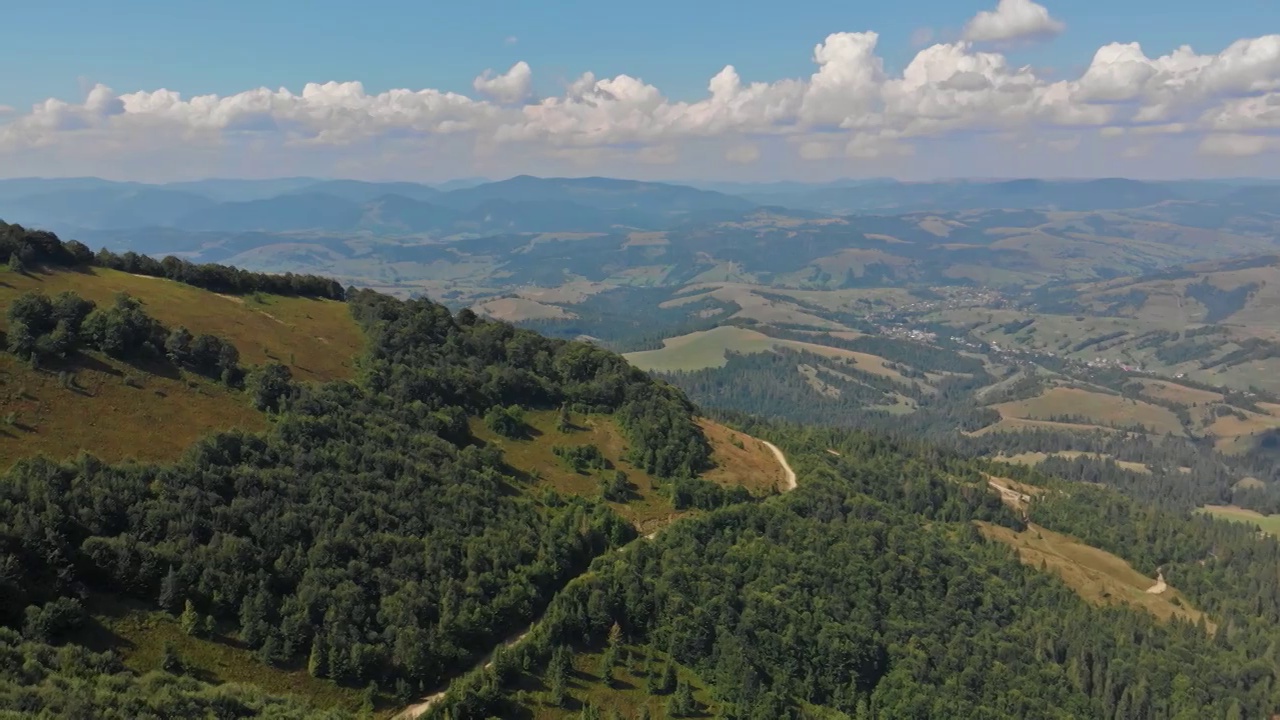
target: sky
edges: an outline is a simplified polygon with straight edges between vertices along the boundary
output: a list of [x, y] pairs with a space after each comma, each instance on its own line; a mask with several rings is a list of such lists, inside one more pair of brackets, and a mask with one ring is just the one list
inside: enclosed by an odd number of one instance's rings
[[192, 0], [47, 0], [6, 9], [6, 41], [0, 51], [0, 177], [85, 175], [156, 182], [214, 177], [312, 176], [431, 181], [473, 176], [600, 175], [673, 180], [810, 180], [888, 175], [910, 180], [958, 177], [1274, 177], [1280, 153], [1280, 34], [1280, 4], [1272, 0], [1226, 0], [1211, 6], [1192, 0], [901, 0], [894, 2], [663, 0], [629, 3], [570, 0], [441, 2], [297, 0], [196, 2]]

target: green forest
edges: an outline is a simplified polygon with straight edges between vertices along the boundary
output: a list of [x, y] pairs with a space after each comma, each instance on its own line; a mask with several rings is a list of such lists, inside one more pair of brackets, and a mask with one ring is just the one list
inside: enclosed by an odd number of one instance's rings
[[[210, 289], [285, 292], [343, 300], [366, 340], [354, 379], [322, 383], [297, 382], [283, 366], [241, 367], [235, 346], [221, 338], [163, 326], [125, 295], [103, 308], [73, 295], [26, 295], [9, 307], [5, 348], [22, 363], [94, 350], [138, 364], [169, 364], [225, 382], [271, 419], [267, 431], [213, 433], [170, 464], [107, 463], [90, 456], [20, 460], [0, 479], [0, 718], [336, 717], [358, 714], [242, 683], [213, 684], [189, 672], [180, 651], [166, 647], [160, 667], [144, 673], [83, 642], [96, 600], [116, 597], [169, 616], [185, 634], [242, 648], [257, 662], [363, 694], [362, 715], [383, 717], [443, 689], [426, 718], [623, 717], [606, 693], [585, 699], [575, 663], [599, 655], [605, 685], [651, 698], [663, 717], [784, 718], [1076, 718], [1137, 719], [1266, 718], [1280, 710], [1280, 543], [1247, 525], [1211, 519], [1193, 509], [1230, 495], [1229, 473], [1265, 461], [1251, 456], [1201, 463], [1194, 438], [1124, 443], [1104, 434], [1072, 439], [1050, 432], [955, 441], [955, 428], [981, 427], [989, 419], [968, 397], [983, 368], [952, 351], [887, 340], [851, 340], [851, 348], [947, 376], [931, 390], [847, 368], [847, 378], [826, 374], [846, 393], [819, 403], [794, 368], [824, 360], [798, 351], [733, 356], [724, 369], [655, 379], [595, 344], [552, 338], [423, 299], [403, 300], [306, 277], [290, 279], [83, 251], [50, 235], [3, 226], [0, 245], [21, 269], [135, 262], [134, 270]], [[683, 517], [647, 538], [607, 504], [629, 500], [628, 478], [594, 444], [555, 445], [549, 451], [569, 471], [596, 478], [598, 493], [576, 497], [545, 492], [473, 432], [537, 443], [530, 411], [611, 417], [626, 439], [626, 462], [648, 474]], [[1167, 579], [1206, 619], [1160, 618], [1138, 606], [1090, 602], [1062, 578], [984, 533], [993, 528], [1019, 533], [1060, 532], [1119, 557], [1140, 574]], [[704, 415], [780, 447], [799, 480], [795, 490], [755, 495], [700, 478], [713, 466], [711, 442], [697, 422]], [[992, 461], [989, 455], [1029, 449], [1098, 449], [1157, 468], [1144, 477], [1108, 461], [1058, 459], [1032, 469]], [[988, 484], [993, 476], [1037, 490], [1024, 506], [1008, 505]], [[909, 417], [887, 412], [890, 395], [920, 404]]]

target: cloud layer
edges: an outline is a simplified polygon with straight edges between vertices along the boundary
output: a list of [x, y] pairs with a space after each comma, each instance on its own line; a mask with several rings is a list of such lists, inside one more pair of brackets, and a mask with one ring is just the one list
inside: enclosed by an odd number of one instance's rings
[[[473, 81], [473, 96], [430, 89], [370, 93], [358, 82], [311, 83], [300, 90], [258, 88], [231, 95], [186, 97], [168, 89], [121, 93], [97, 84], [79, 104], [49, 99], [24, 112], [0, 113], [0, 165], [31, 174], [110, 173], [194, 176], [231, 172], [260, 174], [300, 168], [327, 174], [392, 174], [463, 175], [487, 169], [537, 172], [574, 168], [605, 171], [622, 166], [720, 165], [728, 176], [765, 163], [787, 168], [822, 161], [849, 174], [923, 160], [917, 149], [977, 142], [1012, 155], [1030, 143], [1046, 154], [1076, 154], [1084, 143], [1125, 143], [1123, 151], [1106, 150], [1108, 159], [1139, 156], [1155, 142], [1176, 140], [1206, 156], [1247, 158], [1280, 151], [1280, 34], [1239, 40], [1218, 53], [1201, 53], [1184, 46], [1164, 56], [1149, 57], [1137, 43], [1113, 43], [1098, 49], [1084, 72], [1074, 79], [1053, 79], [1008, 61], [1001, 44], [1054, 35], [1066, 26], [1031, 0], [1003, 0], [972, 17], [959, 41], [925, 46], [900, 72], [889, 72], [878, 53], [876, 32], [833, 32], [812, 49], [812, 75], [766, 82], [744, 80], [730, 64], [709, 80], [704, 98], [678, 102], [638, 77], [581, 75], [552, 97], [534, 97], [534, 68], [522, 60], [505, 71], [486, 70]], [[951, 175], [978, 175], [996, 169], [976, 168]]]

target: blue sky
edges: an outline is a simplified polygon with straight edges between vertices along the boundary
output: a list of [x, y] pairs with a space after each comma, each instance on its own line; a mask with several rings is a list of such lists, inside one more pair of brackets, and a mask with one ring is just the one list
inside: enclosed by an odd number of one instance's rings
[[[416, 179], [524, 172], [784, 178], [894, 174], [900, 178], [1013, 173], [1147, 176], [1256, 173], [1274, 167], [1280, 135], [1280, 35], [1280, 4], [1273, 0], [1233, 0], [1212, 6], [1185, 0], [911, 0], [895, 3], [657, 0], [626, 4], [579, 0], [507, 1], [307, 0], [123, 1], [49, 0], [6, 7], [0, 78], [0, 174], [118, 174], [128, 177], [281, 172]], [[1024, 23], [994, 40], [969, 30], [982, 12], [1013, 18], [1016, 4], [1022, 17], [1042, 12], [1038, 33]], [[1083, 77], [1099, 48], [1115, 42], [1138, 42], [1140, 49], [1108, 49], [1111, 64]], [[407, 110], [400, 90], [465, 94], [463, 101], [421, 94]], [[708, 81], [732, 64], [720, 100], [709, 99]], [[306, 83], [362, 82], [302, 97]], [[476, 77], [487, 70], [502, 78], [483, 87]], [[254, 90], [287, 88], [289, 96], [267, 97]], [[813, 59], [817, 44], [828, 48], [822, 69]], [[1187, 44], [1197, 55], [1162, 57]], [[182, 103], [201, 95], [218, 95], [218, 102]], [[853, 34], [867, 31], [877, 32], [878, 43]], [[164, 87], [182, 99], [149, 94]], [[915, 80], [901, 74], [915, 60]], [[37, 106], [51, 97], [68, 103]]]
[[[395, 87], [432, 87], [467, 92], [476, 73], [525, 60], [541, 71], [535, 87], [543, 94], [558, 90], [557, 82], [590, 70], [598, 75], [635, 74], [681, 100], [702, 95], [708, 78], [729, 62], [748, 80], [806, 76], [813, 70], [809, 50], [830, 32], [876, 30], [886, 62], [899, 68], [913, 56], [912, 33], [926, 27], [942, 38], [954, 34], [981, 5], [951, 0], [900, 0], [896, 2], [736, 0], [652, 0], [630, 3], [578, 0], [437, 2], [430, 0], [223, 0], [217, 3], [182, 0], [46, 0], [13, 4], [5, 10], [6, 39], [0, 46], [0, 67], [22, 69], [0, 75], [0, 103], [22, 108], [49, 97], [77, 98], [83, 82], [101, 82], [121, 91], [167, 87], [189, 94], [232, 93], [251, 87], [298, 87], [311, 81], [360, 80], [373, 92]], [[1111, 41], [1139, 41], [1152, 57], [1188, 43], [1201, 52], [1214, 52], [1260, 28], [1280, 29], [1280, 1], [1234, 0], [1209, 6], [1198, 0], [1071, 0], [1050, 7], [1071, 30], [1052, 42], [1010, 53], [1017, 60], [1066, 72], [1084, 65], [1097, 47]]]

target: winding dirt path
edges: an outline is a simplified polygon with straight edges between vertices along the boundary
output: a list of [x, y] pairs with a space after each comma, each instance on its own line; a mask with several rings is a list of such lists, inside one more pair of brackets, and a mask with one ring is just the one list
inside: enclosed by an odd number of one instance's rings
[[[409, 706], [395, 716], [392, 720], [414, 720], [426, 712], [444, 698], [448, 688], [447, 683], [445, 689], [425, 697], [419, 702]], [[783, 469], [785, 477], [784, 493], [793, 490], [797, 487], [797, 476], [783, 452], [771, 442], [760, 440], [773, 454]], [[501, 643], [501, 647], [509, 648], [524, 640], [534, 628], [533, 623], [517, 634], [510, 636]], [[494, 651], [490, 651], [478, 664], [487, 669], [492, 665]], [[642, 537], [647, 540], [652, 540], [662, 529], [658, 529]], [[616, 552], [624, 550], [627, 545], [613, 550]]]
[[1166, 591], [1168, 587], [1164, 578], [1162, 571], [1158, 571], [1157, 582], [1151, 587], [1146, 590], [1147, 593], [1152, 594], [1161, 594]]
[[797, 477], [784, 454], [777, 446], [768, 441], [760, 440], [764, 445], [770, 449], [784, 470], [786, 483], [786, 487], [784, 491], [794, 490], [797, 485]]

